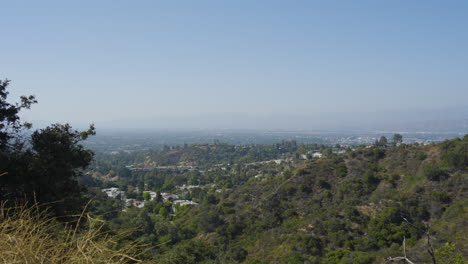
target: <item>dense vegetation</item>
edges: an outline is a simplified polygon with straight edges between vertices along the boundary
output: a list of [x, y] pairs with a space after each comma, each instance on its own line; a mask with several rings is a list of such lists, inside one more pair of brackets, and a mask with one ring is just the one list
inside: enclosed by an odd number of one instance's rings
[[[56, 124], [27, 134], [30, 124], [20, 122], [18, 113], [36, 103], [34, 97], [23, 97], [18, 105], [6, 102], [8, 81], [0, 81], [0, 239], [0, 256], [6, 264], [12, 261], [58, 263], [132, 263], [136, 262], [159, 263], [383, 263], [390, 257], [406, 256], [416, 263], [467, 263], [468, 203], [468, 136], [430, 145], [404, 144], [401, 135], [396, 134], [390, 143], [384, 136], [372, 146], [343, 146], [306, 145], [291, 141], [268, 145], [199, 144], [169, 147], [152, 151], [123, 152], [115, 155], [97, 153], [93, 162], [94, 154], [79, 143], [95, 133], [92, 125], [88, 131], [79, 132], [66, 125]], [[162, 192], [177, 194], [182, 200], [194, 202], [186, 206], [176, 203], [173, 198], [163, 199]], [[100, 190], [107, 187], [117, 187], [126, 193], [112, 198]], [[146, 203], [142, 208], [126, 204], [128, 199]], [[148, 190], [157, 193], [153, 200]], [[314, 151], [323, 154], [314, 157]]]
[[74, 130], [68, 125], [55, 124], [31, 133], [27, 131], [33, 125], [20, 122], [19, 112], [24, 109], [29, 109], [32, 104], [36, 103], [34, 96], [21, 97], [21, 103], [11, 103], [7, 101], [9, 80], [0, 81], [0, 262], [5, 263], [110, 263], [128, 263], [135, 259], [129, 254], [133, 254], [134, 243], [129, 243], [115, 247], [115, 239], [103, 230], [104, 223], [87, 216], [83, 210], [87, 201], [83, 194], [83, 186], [78, 185], [78, 179], [92, 160], [94, 154], [78, 143], [94, 133], [94, 127], [82, 132]]
[[72, 129], [70, 125], [54, 124], [43, 129], [35, 130], [30, 136], [26, 133], [33, 125], [20, 122], [19, 112], [24, 109], [29, 109], [31, 105], [37, 103], [34, 96], [23, 96], [20, 103], [11, 103], [7, 102], [9, 80], [0, 81], [0, 176], [0, 201], [14, 201], [19, 199], [25, 202], [36, 203], [50, 203], [56, 214], [63, 215], [80, 211], [84, 202], [81, 198], [81, 191], [76, 179], [82, 170], [86, 168], [92, 160], [93, 154], [90, 150], [86, 150], [79, 143], [95, 133], [92, 125], [88, 131], [80, 132]]
[[[94, 213], [103, 215], [111, 230], [125, 230], [137, 226], [139, 230], [132, 233], [132, 239], [141, 241], [157, 247], [145, 253], [147, 258], [172, 263], [366, 263], [383, 262], [387, 257], [403, 255], [402, 243], [405, 238], [408, 257], [416, 263], [432, 262], [432, 256], [427, 251], [427, 238], [429, 237], [437, 263], [454, 263], [441, 256], [449, 255], [463, 264], [463, 256], [467, 256], [466, 222], [468, 218], [467, 199], [468, 135], [462, 138], [431, 145], [382, 144], [378, 142], [371, 148], [360, 147], [342, 154], [334, 154], [330, 150], [324, 158], [305, 161], [296, 159], [280, 164], [269, 163], [250, 166], [243, 163], [233, 163], [229, 169], [211, 171], [215, 175], [226, 175], [218, 181], [207, 174], [197, 176], [203, 179], [202, 183], [216, 183], [214, 187], [197, 188], [189, 191], [186, 198], [200, 202], [199, 206], [185, 208], [172, 215], [166, 213], [170, 208], [169, 202], [155, 201], [147, 203], [143, 209], [131, 208], [122, 213], [117, 213], [119, 206], [105, 198], [95, 203]], [[145, 184], [162, 175], [167, 179], [178, 179], [177, 184], [190, 183], [190, 176], [196, 172], [182, 172], [166, 171], [147, 174], [139, 188], [170, 191], [173, 187], [166, 184]], [[165, 158], [162, 150], [152, 162], [158, 162], [157, 157]], [[129, 178], [142, 172], [130, 172]], [[111, 217], [103, 212], [115, 211]], [[226, 188], [226, 179], [233, 184]]]

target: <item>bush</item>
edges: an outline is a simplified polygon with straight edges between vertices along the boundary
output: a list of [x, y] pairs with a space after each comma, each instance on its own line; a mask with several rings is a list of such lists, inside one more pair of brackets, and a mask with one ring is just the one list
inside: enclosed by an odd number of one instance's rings
[[448, 163], [448, 165], [457, 169], [465, 169], [468, 165], [468, 134], [462, 139], [458, 138], [450, 141], [447, 141], [442, 144], [443, 152], [443, 160]]
[[335, 172], [337, 176], [342, 177], [346, 176], [348, 172], [347, 168], [345, 163], [343, 162], [344, 163], [339, 163], [337, 167]]
[[456, 244], [447, 243], [442, 247], [438, 249], [437, 249], [435, 253], [437, 261], [442, 264], [464, 264], [468, 263], [468, 262], [463, 255], [463, 254], [456, 252]]
[[447, 179], [449, 177], [448, 173], [444, 170], [438, 167], [437, 165], [429, 164], [424, 167], [424, 173], [427, 179], [431, 180], [432, 181], [439, 181]]
[[451, 201], [451, 199], [448, 193], [440, 191], [435, 191], [431, 193], [431, 196], [433, 200], [443, 203], [450, 203]]
[[428, 157], [427, 154], [421, 151], [420, 151], [415, 154], [415, 158], [422, 161], [423, 160], [424, 160]]
[[0, 208], [0, 255], [3, 263], [47, 263], [54, 264], [107, 263], [128, 263], [128, 261], [137, 260], [129, 254], [137, 247], [131, 245], [119, 250], [110, 249], [117, 243], [114, 239], [101, 231], [103, 224], [102, 222], [88, 217], [86, 220], [81, 216], [77, 223], [86, 221], [86, 228], [82, 229], [62, 226], [38, 211], [38, 206], [31, 207], [21, 206], [11, 209], [6, 209], [3, 205]]

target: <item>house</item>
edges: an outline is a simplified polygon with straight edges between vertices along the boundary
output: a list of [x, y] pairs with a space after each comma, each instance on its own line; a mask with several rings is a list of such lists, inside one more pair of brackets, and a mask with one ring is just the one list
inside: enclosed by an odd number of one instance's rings
[[189, 189], [197, 188], [201, 187], [198, 185], [189, 185], [183, 184], [182, 186], [178, 186], [175, 188], [182, 189]]
[[161, 193], [164, 203], [165, 202], [170, 200], [174, 200], [179, 199], [179, 196], [174, 194], [168, 193]]
[[143, 202], [145, 201], [139, 201], [135, 200], [134, 202], [134, 206], [138, 208], [143, 208], [145, 203]]
[[143, 208], [145, 203], [144, 201], [140, 201], [133, 199], [125, 199], [125, 207], [131, 207], [133, 206], [139, 208]]
[[111, 188], [102, 189], [101, 191], [106, 193], [107, 196], [113, 198], [117, 198], [120, 194], [121, 199], [125, 199], [125, 195], [126, 196], [124, 191], [120, 191], [119, 188], [113, 187]]
[[313, 158], [322, 158], [322, 153], [320, 152], [314, 152], [312, 155]]
[[192, 205], [196, 206], [199, 204], [197, 203], [192, 201], [186, 200], [176, 200], [173, 202], [172, 209], [173, 214], [177, 213], [176, 212], [176, 207], [175, 205], [183, 206]]
[[190, 205], [198, 205], [198, 203], [192, 201], [186, 200], [176, 200], [172, 203], [177, 204], [181, 205], [179, 206]]
[[125, 199], [124, 206], [127, 207], [133, 206], [133, 204], [135, 200], [136, 199]]

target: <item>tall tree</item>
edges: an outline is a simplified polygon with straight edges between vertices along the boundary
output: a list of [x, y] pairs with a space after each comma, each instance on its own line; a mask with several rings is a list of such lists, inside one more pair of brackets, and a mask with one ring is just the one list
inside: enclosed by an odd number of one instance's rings
[[402, 143], [403, 141], [403, 136], [400, 134], [397, 133], [393, 135], [393, 140], [392, 144], [395, 146]]
[[12, 104], [7, 101], [9, 80], [0, 81], [0, 176], [0, 201], [13, 200], [47, 203], [51, 204], [56, 214], [62, 214], [72, 212], [79, 208], [80, 196], [80, 188], [77, 182], [77, 178], [82, 170], [88, 166], [92, 160], [94, 154], [82, 146], [80, 142], [96, 132], [93, 125], [86, 131], [81, 132], [73, 129], [67, 124], [63, 125], [55, 124], [40, 130], [34, 131], [29, 138], [22, 131], [31, 128], [31, 124], [21, 122], [18, 114], [23, 109], [29, 109], [31, 105], [37, 103], [34, 96], [22, 96], [19, 103]]
[[383, 147], [387, 146], [388, 141], [386, 137], [385, 136], [381, 136], [378, 142], [379, 147], [380, 146], [384, 146]]

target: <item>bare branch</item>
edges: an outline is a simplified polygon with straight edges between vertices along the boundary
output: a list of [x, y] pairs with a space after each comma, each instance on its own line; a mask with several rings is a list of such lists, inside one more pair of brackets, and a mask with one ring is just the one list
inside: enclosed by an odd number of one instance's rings
[[404, 256], [402, 257], [388, 257], [387, 260], [390, 261], [406, 261], [407, 263], [414, 264], [414, 262], [413, 262], [407, 258], [406, 249], [406, 239], [404, 236], [403, 242], [403, 246]]
[[428, 225], [427, 224], [426, 229], [427, 245], [428, 249], [427, 250], [431, 257], [433, 264], [437, 264], [437, 261], [435, 255], [435, 251], [432, 245], [430, 237], [430, 229]]

